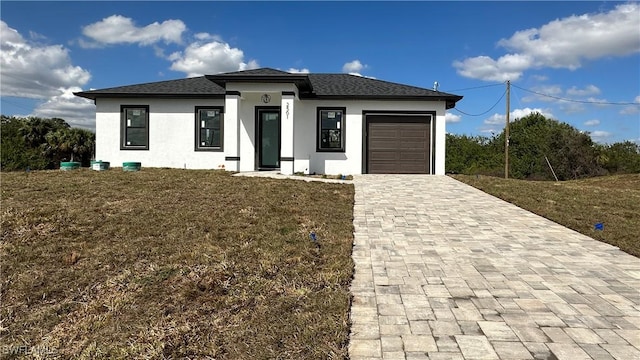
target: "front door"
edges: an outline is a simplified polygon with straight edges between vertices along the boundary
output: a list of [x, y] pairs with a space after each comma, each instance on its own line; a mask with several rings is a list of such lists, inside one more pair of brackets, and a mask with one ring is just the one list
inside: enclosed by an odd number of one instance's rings
[[273, 169], [280, 168], [280, 110], [278, 106], [277, 108], [258, 108], [256, 116], [257, 122], [257, 144], [258, 169]]

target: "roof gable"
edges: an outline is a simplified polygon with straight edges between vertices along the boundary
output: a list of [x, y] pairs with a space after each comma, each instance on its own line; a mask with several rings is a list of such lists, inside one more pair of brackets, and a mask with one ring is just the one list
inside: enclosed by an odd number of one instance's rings
[[[257, 68], [259, 69], [254, 69], [238, 71], [233, 72], [221, 73], [217, 75], [233, 76], [237, 76], [242, 77], [242, 76], [263, 75], [274, 75], [272, 76], [293, 75], [291, 73], [284, 71], [271, 68]], [[215, 76], [214, 74], [210, 76]]]

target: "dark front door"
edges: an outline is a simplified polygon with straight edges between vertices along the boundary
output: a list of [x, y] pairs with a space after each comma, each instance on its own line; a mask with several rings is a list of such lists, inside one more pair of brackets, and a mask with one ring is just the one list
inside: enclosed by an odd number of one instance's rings
[[258, 169], [275, 169], [280, 167], [280, 108], [258, 108], [256, 117], [257, 121], [257, 145]]

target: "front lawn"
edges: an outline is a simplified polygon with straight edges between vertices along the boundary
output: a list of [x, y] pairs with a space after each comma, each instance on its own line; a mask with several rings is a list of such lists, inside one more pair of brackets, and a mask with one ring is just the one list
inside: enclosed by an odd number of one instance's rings
[[[351, 252], [353, 237], [353, 185], [238, 177], [224, 171], [145, 169], [139, 172], [76, 170], [9, 173], [2, 173], [2, 221], [0, 251], [0, 338], [5, 354], [46, 353], [67, 358], [104, 359], [162, 358], [273, 359], [322, 359], [347, 357], [349, 289], [353, 271]], [[309, 232], [315, 231], [321, 247], [310, 241]]]

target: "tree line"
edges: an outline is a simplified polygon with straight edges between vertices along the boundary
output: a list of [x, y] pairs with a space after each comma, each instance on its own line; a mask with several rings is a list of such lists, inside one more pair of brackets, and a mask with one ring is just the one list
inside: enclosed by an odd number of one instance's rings
[[59, 167], [61, 161], [78, 161], [84, 166], [89, 166], [94, 150], [95, 134], [89, 130], [73, 128], [64, 120], [59, 118], [19, 117], [0, 115], [0, 132], [1, 136], [0, 169], [4, 171], [55, 169]]
[[[547, 118], [537, 112], [511, 122], [509, 138], [509, 176], [518, 179], [543, 180], [554, 180], [550, 164], [559, 180], [568, 180], [603, 175], [629, 173], [640, 173], [640, 145], [630, 141], [607, 144], [599, 144], [594, 142], [589, 134], [581, 131], [571, 125]], [[505, 136], [504, 131], [492, 137], [459, 135], [448, 134], [446, 138], [446, 172], [455, 173], [477, 175], [504, 176], [505, 144]]]

